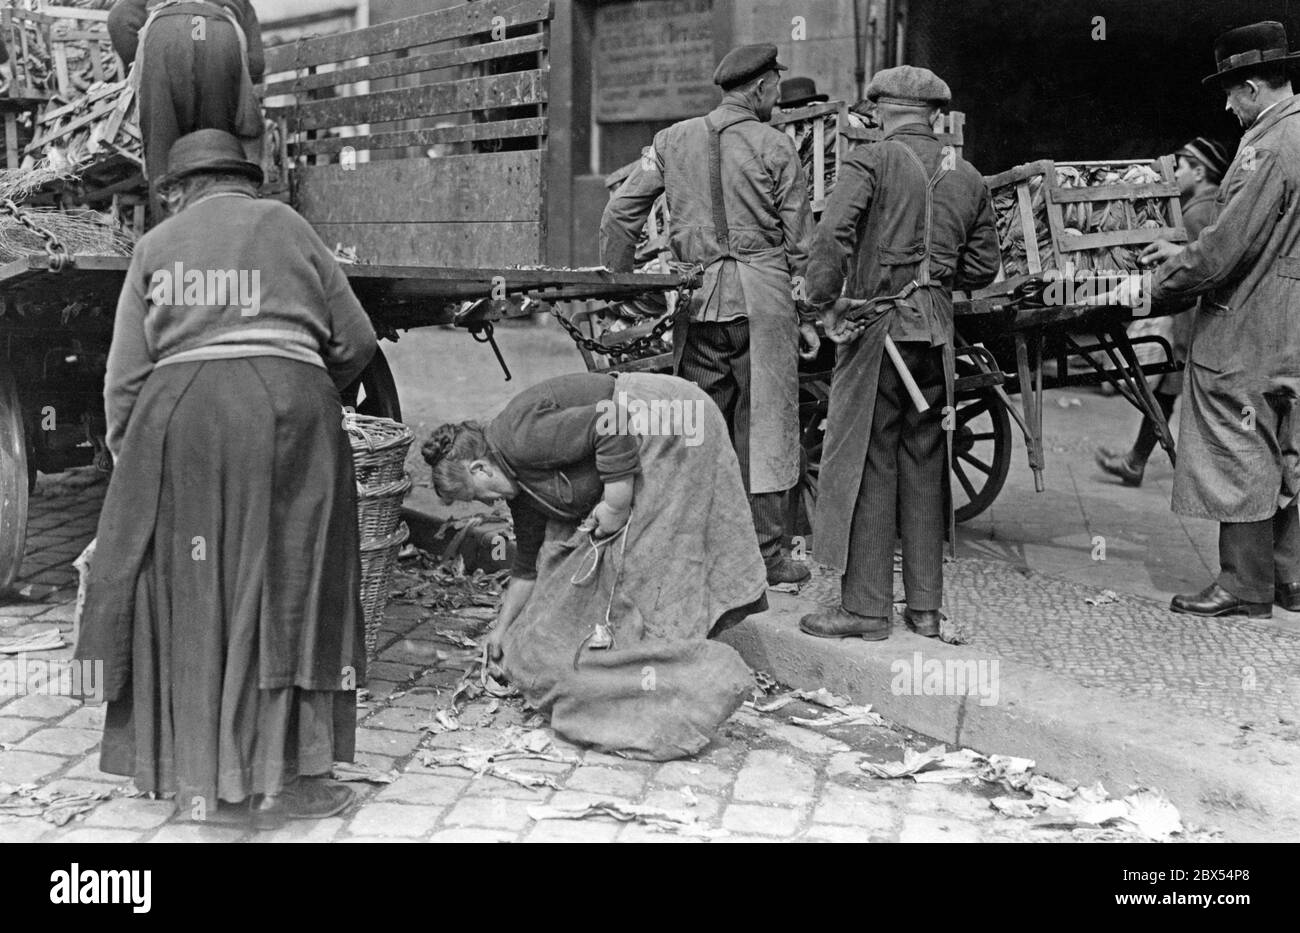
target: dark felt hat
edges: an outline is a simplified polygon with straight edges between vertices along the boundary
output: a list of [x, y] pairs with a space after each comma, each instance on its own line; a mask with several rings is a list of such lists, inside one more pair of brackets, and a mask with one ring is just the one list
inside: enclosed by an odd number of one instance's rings
[[173, 144], [169, 152], [168, 169], [161, 181], [163, 185], [171, 184], [187, 176], [203, 172], [227, 172], [243, 174], [260, 186], [264, 177], [260, 166], [246, 158], [243, 147], [238, 138], [231, 134], [217, 129], [202, 129], [182, 136]]
[[1216, 183], [1222, 179], [1231, 161], [1230, 157], [1225, 147], [1219, 141], [1204, 137], [1198, 137], [1180, 148], [1175, 154], [1195, 160], [1205, 167], [1209, 181]]
[[951, 102], [951, 93], [947, 84], [929, 69], [905, 65], [879, 71], [873, 77], [867, 89], [866, 96], [870, 102], [908, 106], [918, 106], [922, 105], [943, 106]]
[[829, 100], [828, 95], [817, 92], [815, 81], [811, 78], [805, 77], [791, 77], [781, 82], [778, 106], [784, 109], [794, 108], [817, 102], [825, 102]]
[[781, 71], [788, 70], [786, 66], [777, 62], [778, 50], [774, 44], [763, 43], [741, 46], [733, 49], [726, 54], [719, 63], [713, 75], [713, 82], [726, 90], [738, 85], [765, 72], [773, 70]]
[[1224, 79], [1241, 74], [1244, 70], [1261, 66], [1283, 64], [1300, 59], [1300, 53], [1291, 53], [1285, 27], [1281, 22], [1265, 21], [1227, 31], [1216, 40], [1214, 50], [1217, 71], [1203, 79], [1203, 84], [1223, 83]]

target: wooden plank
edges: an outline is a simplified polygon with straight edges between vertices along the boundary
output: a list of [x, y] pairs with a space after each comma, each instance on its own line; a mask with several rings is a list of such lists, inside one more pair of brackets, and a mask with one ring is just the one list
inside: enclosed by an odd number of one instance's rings
[[291, 144], [294, 154], [313, 155], [334, 154], [349, 146], [357, 150], [379, 150], [486, 140], [535, 136], [547, 133], [547, 120], [542, 117], [484, 123], [468, 123], [450, 127], [376, 133], [358, 137], [333, 137], [311, 140], [304, 140]]
[[551, 18], [551, 0], [476, 0], [455, 7], [430, 12], [339, 34], [299, 40], [265, 50], [266, 73], [271, 74], [386, 53], [490, 32], [495, 18], [500, 16], [507, 27], [545, 21]]
[[1179, 195], [1179, 186], [1172, 182], [1102, 185], [1084, 188], [1061, 188], [1052, 183], [1048, 189], [1048, 198], [1057, 203], [1067, 203], [1176, 197]]
[[390, 223], [539, 221], [541, 209], [540, 186], [544, 154], [535, 150], [492, 154], [487, 153], [428, 159], [396, 159], [359, 164], [349, 171], [338, 165], [310, 166], [299, 169], [297, 210], [312, 223], [386, 222]]
[[827, 114], [839, 113], [841, 109], [847, 110], [847, 103], [840, 101], [829, 101], [810, 104], [803, 107], [787, 110], [782, 110], [770, 119], [770, 124], [778, 129], [782, 128], [787, 124], [806, 121], [815, 118], [819, 119]]
[[1032, 202], [1027, 183], [1022, 183], [1017, 186], [1017, 198], [1019, 207], [1026, 250], [1027, 267], [1030, 273], [1035, 275], [1042, 272], [1041, 258], [1038, 249], [1037, 234], [1032, 207]]
[[390, 122], [431, 116], [543, 103], [547, 100], [547, 75], [541, 68], [524, 71], [379, 92], [351, 97], [307, 102], [297, 105], [265, 109], [268, 116], [285, 116], [291, 132]]
[[985, 177], [985, 181], [990, 190], [994, 190], [1022, 180], [1027, 180], [1036, 175], [1042, 175], [1046, 176], [1049, 172], [1054, 174], [1055, 163], [1051, 160], [1040, 160], [1020, 165], [996, 175]]
[[461, 266], [509, 265], [539, 263], [544, 249], [541, 223], [512, 222], [508, 223], [322, 223], [313, 225], [324, 242], [332, 248], [338, 243], [356, 248], [362, 258], [393, 264]]
[[1071, 252], [1082, 250], [1127, 245], [1136, 245], [1149, 243], [1161, 237], [1173, 241], [1186, 239], [1186, 230], [1169, 227], [1109, 231], [1087, 234], [1078, 236], [1070, 235], [1060, 237], [1060, 249]]
[[397, 58], [356, 67], [306, 75], [269, 84], [262, 89], [263, 96], [268, 97], [282, 94], [301, 93], [322, 88], [348, 85], [366, 81], [393, 77], [477, 63], [503, 57], [540, 51], [546, 48], [547, 37], [543, 32], [505, 40], [437, 52], [425, 55]]

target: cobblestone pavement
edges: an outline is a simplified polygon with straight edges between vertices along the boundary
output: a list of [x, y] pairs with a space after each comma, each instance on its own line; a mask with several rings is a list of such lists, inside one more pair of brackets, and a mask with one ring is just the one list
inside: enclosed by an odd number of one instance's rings
[[[84, 468], [49, 477], [41, 476], [31, 497], [25, 553], [19, 579], [14, 584], [15, 595], [7, 597], [0, 592], [0, 640], [42, 633], [56, 626], [71, 642], [73, 623], [73, 609], [77, 585], [77, 573], [71, 564], [95, 535], [100, 510], [107, 487], [107, 477], [91, 468]], [[32, 658], [59, 657], [59, 652], [31, 653]], [[0, 725], [0, 741], [4, 741], [2, 729]]]
[[[91, 811], [60, 828], [35, 817], [0, 817], [0, 842], [235, 841], [529, 841], [831, 841], [1066, 841], [1084, 837], [1081, 831], [1041, 828], [997, 813], [988, 805], [993, 790], [873, 778], [859, 769], [859, 760], [900, 761], [905, 747], [924, 749], [933, 743], [923, 737], [886, 726], [811, 728], [791, 723], [789, 715], [814, 709], [798, 702], [774, 715], [744, 708], [724, 726], [717, 740], [695, 759], [660, 764], [640, 762], [578, 749], [556, 738], [553, 744], [569, 761], [511, 761], [513, 771], [547, 775], [557, 787], [530, 788], [456, 767], [423, 765], [421, 752], [497, 746], [507, 726], [530, 725], [518, 700], [506, 700], [493, 713], [486, 698], [465, 707], [460, 731], [434, 734], [421, 728], [449, 704], [464, 655], [433, 631], [457, 624], [444, 618], [424, 619], [418, 606], [392, 605], [381, 640], [380, 660], [374, 667], [358, 733], [359, 763], [396, 775], [389, 784], [353, 783], [361, 799], [338, 818], [291, 823], [272, 831], [254, 832], [245, 827], [175, 821], [171, 802], [129, 795], [129, 781], [97, 770], [97, 747], [104, 710], [66, 699], [42, 696], [19, 697], [0, 704], [0, 783], [37, 782], [66, 793], [100, 791], [109, 796]], [[717, 837], [706, 840], [601, 817], [578, 820], [533, 820], [527, 810], [538, 803], [567, 808], [596, 801], [632, 803], [695, 815]]]

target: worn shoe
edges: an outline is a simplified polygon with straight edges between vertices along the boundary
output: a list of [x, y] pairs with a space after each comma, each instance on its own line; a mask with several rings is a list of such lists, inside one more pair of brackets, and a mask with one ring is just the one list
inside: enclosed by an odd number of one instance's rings
[[939, 610], [913, 610], [907, 607], [904, 611], [904, 621], [908, 628], [915, 633], [924, 637], [933, 638], [940, 637], [940, 624], [944, 617]]
[[1275, 585], [1275, 604], [1288, 611], [1296, 612], [1300, 610], [1300, 583], [1284, 583]]
[[1100, 448], [1096, 454], [1096, 463], [1105, 472], [1121, 479], [1124, 485], [1136, 487], [1140, 486], [1143, 480], [1145, 465], [1135, 465], [1131, 460], [1128, 453], [1119, 453], [1106, 448]]
[[807, 581], [811, 575], [810, 571], [805, 563], [784, 556], [767, 567], [767, 581], [768, 585], [789, 584], [798, 584]]
[[1214, 583], [1198, 593], [1177, 595], [1172, 599], [1170, 609], [1175, 612], [1207, 617], [1243, 615], [1250, 617], [1267, 618], [1272, 616], [1272, 603], [1255, 603], [1243, 601]]
[[345, 785], [319, 779], [301, 778], [283, 788], [280, 794], [273, 796], [264, 796], [254, 805], [252, 818], [254, 827], [258, 829], [274, 828], [287, 820], [302, 819], [321, 819], [337, 815], [351, 805], [355, 798], [353, 790]]
[[833, 610], [826, 610], [804, 616], [800, 621], [799, 627], [804, 633], [823, 638], [836, 638], [859, 637], [868, 640], [883, 640], [888, 638], [891, 630], [891, 619], [884, 617], [874, 617], [858, 615], [840, 607]]

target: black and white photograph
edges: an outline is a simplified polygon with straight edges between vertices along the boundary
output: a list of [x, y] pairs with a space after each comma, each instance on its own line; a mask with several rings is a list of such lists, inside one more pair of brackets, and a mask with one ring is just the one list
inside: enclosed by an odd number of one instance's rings
[[[1028, 885], [1074, 857], [1107, 859], [1076, 882], [1096, 906], [1246, 907], [1261, 880], [1245, 847], [1300, 838], [1300, 4], [1284, 0], [0, 0], [0, 844], [42, 870], [21, 899], [144, 914], [169, 886], [148, 872], [241, 851], [228, 843], [290, 842], [323, 867], [332, 843], [915, 843], [890, 875], [900, 894], [934, 892], [941, 855], [1005, 883], [1004, 849], [929, 847], [1049, 844], [1013, 857]], [[799, 868], [800, 886], [831, 880], [819, 858]]]

